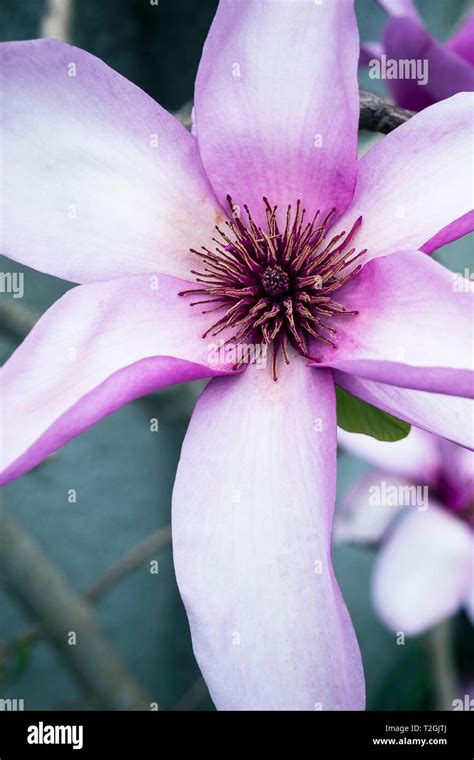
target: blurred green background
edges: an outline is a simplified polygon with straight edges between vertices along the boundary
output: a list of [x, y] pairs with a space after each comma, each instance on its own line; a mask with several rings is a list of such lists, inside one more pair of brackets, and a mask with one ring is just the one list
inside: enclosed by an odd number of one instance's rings
[[[37, 540], [73, 588], [80, 594], [137, 543], [170, 521], [170, 499], [180, 448], [199, 387], [187, 386], [157, 393], [131, 404], [83, 434], [34, 471], [2, 490], [8, 508]], [[193, 84], [203, 43], [217, 4], [214, 0], [160, 0], [157, 6], [146, 0], [74, 0], [69, 32], [71, 42], [97, 55], [150, 94], [169, 110], [177, 110], [193, 98]], [[171, 548], [168, 544], [112, 587], [93, 607], [100, 627], [133, 678], [149, 693], [160, 709], [213, 709], [193, 656], [187, 622], [174, 579]], [[427, 639], [419, 637], [397, 647], [394, 635], [383, 629], [371, 610], [368, 593], [373, 553], [363, 548], [345, 547], [335, 549], [336, 571], [357, 631], [366, 670], [369, 709], [433, 708], [436, 704]], [[36, 622], [25, 613], [15, 595], [7, 588], [0, 590], [0, 698], [24, 699], [26, 709], [89, 709], [96, 706], [88, 693], [79, 687], [67, 664], [45, 640], [16, 648], [12, 646]], [[51, 4], [45, 0], [0, 0], [0, 32], [2, 40], [28, 39], [44, 35], [44, 20]], [[0, 271], [25, 271], [25, 295], [21, 304], [39, 315], [67, 289], [66, 283], [0, 259]], [[419, 0], [418, 5], [431, 32], [444, 40], [471, 4], [463, 0]], [[362, 40], [378, 39], [385, 16], [373, 0], [359, 0], [356, 4]], [[342, 494], [368, 466], [346, 454], [340, 454], [338, 494]], [[461, 272], [468, 263], [471, 244], [465, 238], [437, 255], [451, 269]], [[0, 360], [2, 364], [19, 342], [19, 336], [4, 328], [0, 328]], [[461, 644], [467, 640], [466, 623], [461, 617], [454, 627], [460, 658], [468, 657]], [[383, 93], [383, 83], [370, 81], [363, 71], [360, 86]], [[149, 573], [150, 558], [159, 559], [159, 574]], [[150, 417], [159, 419], [159, 433], [150, 433]], [[68, 490], [77, 489], [77, 504], [68, 504]], [[361, 134], [361, 148], [375, 137]]]

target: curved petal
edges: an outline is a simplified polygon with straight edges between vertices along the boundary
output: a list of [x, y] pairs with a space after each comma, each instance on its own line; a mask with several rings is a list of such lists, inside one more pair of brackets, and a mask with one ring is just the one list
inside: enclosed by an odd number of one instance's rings
[[[401, 482], [383, 470], [372, 470], [366, 475], [358, 479], [345, 495], [336, 511], [334, 523], [333, 540], [336, 543], [348, 542], [375, 545], [383, 538], [392, 521], [399, 516], [403, 507], [395, 503], [384, 503], [376, 494], [385, 492], [393, 486], [398, 486]], [[409, 485], [408, 480], [402, 485]]]
[[454, 35], [445, 43], [447, 48], [462, 58], [474, 67], [474, 10], [472, 10], [461, 25]]
[[474, 625], [474, 535], [472, 536], [471, 559], [471, 566], [469, 578], [468, 582], [467, 587], [466, 597], [464, 603], [464, 608], [467, 614], [473, 625]]
[[452, 242], [460, 238], [474, 230], [474, 211], [470, 211], [460, 217], [454, 222], [449, 224], [437, 233], [429, 240], [423, 244], [419, 249], [426, 253], [431, 253], [439, 248]]
[[369, 462], [387, 473], [404, 477], [410, 480], [430, 482], [438, 471], [441, 464], [441, 458], [438, 446], [439, 439], [413, 426], [406, 438], [393, 442], [380, 441], [368, 435], [353, 433], [338, 428], [338, 443], [345, 450], [356, 456]]
[[206, 42], [196, 81], [195, 104], [196, 129], [202, 158], [208, 176], [220, 201], [229, 193], [237, 206], [248, 205], [255, 220], [264, 221], [263, 195], [279, 206], [281, 214], [285, 214], [287, 205], [301, 199], [310, 217], [318, 208], [325, 211], [335, 206], [340, 214], [347, 206], [352, 196], [356, 176], [357, 130], [359, 114], [357, 71], [359, 48], [357, 29], [352, 2], [336, 3], [316, 3], [312, 0], [290, 3], [285, 0], [221, 0]]
[[29, 335], [0, 371], [2, 426], [2, 459], [0, 484], [4, 484], [23, 474], [88, 427], [132, 400], [164, 386], [233, 371], [232, 365], [215, 362], [208, 343], [199, 337], [208, 324], [207, 319], [190, 308], [189, 302], [177, 295], [188, 283], [166, 276], [142, 275], [103, 283], [93, 283], [72, 289], [47, 311]]
[[384, 30], [383, 39], [384, 49], [388, 59], [398, 61], [420, 61], [425, 70], [415, 70], [416, 76], [401, 77], [399, 72], [398, 78], [386, 79], [389, 89], [396, 103], [405, 108], [418, 111], [459, 92], [466, 92], [474, 90], [474, 67], [447, 47], [436, 40], [416, 21], [406, 17], [391, 18]]
[[182, 450], [173, 497], [173, 551], [178, 584], [188, 613], [195, 654], [218, 709], [271, 710], [362, 709], [364, 700], [363, 674], [355, 636], [332, 570], [330, 540], [335, 485], [336, 447], [335, 397], [331, 374], [327, 371], [310, 372], [296, 356], [274, 384], [268, 372], [251, 367], [234, 382], [211, 381], [196, 406]]
[[443, 491], [443, 500], [453, 512], [460, 514], [471, 511], [474, 500], [474, 451], [455, 445], [451, 442], [444, 439], [438, 439], [439, 455], [442, 462], [441, 480]]
[[431, 502], [425, 512], [414, 508], [397, 524], [377, 558], [373, 578], [373, 598], [375, 607], [380, 617], [390, 629], [412, 635], [421, 633], [457, 611], [463, 604], [471, 578], [472, 533], [468, 526], [435, 504]]
[[[368, 248], [364, 261], [398, 250], [418, 250], [442, 230], [446, 238], [449, 232], [448, 228], [473, 209], [472, 130], [474, 97], [473, 93], [462, 93], [426, 109], [376, 143], [359, 162], [357, 185], [352, 203], [336, 227], [350, 229], [355, 219], [362, 214], [363, 222], [353, 240], [357, 249]], [[473, 226], [467, 229], [459, 226], [454, 229], [461, 235], [474, 228], [474, 215], [466, 218]]]
[[357, 275], [337, 292], [337, 297], [347, 309], [359, 311], [358, 315], [334, 317], [331, 321], [331, 327], [337, 330], [334, 339], [336, 347], [322, 343], [315, 348], [319, 366], [330, 366], [361, 377], [403, 387], [472, 398], [474, 394], [474, 293], [467, 279], [465, 288], [455, 284], [455, 275], [437, 262], [419, 252], [403, 252], [373, 260]]
[[411, 0], [378, 0], [379, 3], [389, 15], [396, 17], [403, 16], [421, 22], [421, 18], [417, 10], [415, 3]]
[[[474, 452], [463, 448], [456, 448], [455, 452], [452, 452], [452, 460], [456, 467], [456, 473], [459, 483], [459, 487], [464, 491], [466, 503], [468, 499], [467, 493], [470, 495], [469, 502], [472, 503], [474, 496]], [[445, 449], [442, 447], [443, 455]]]
[[381, 43], [373, 41], [368, 41], [366, 42], [361, 42], [360, 49], [359, 66], [368, 66], [371, 61], [376, 60], [380, 60], [383, 50]]
[[452, 441], [468, 448], [474, 449], [474, 400], [416, 390], [400, 388], [352, 376], [342, 372], [334, 371], [336, 383], [349, 392], [378, 407], [424, 430]]
[[440, 455], [446, 475], [450, 473], [452, 478], [456, 479], [460, 487], [466, 490], [470, 490], [474, 492], [474, 452], [462, 447], [456, 446], [450, 442], [439, 438], [438, 444], [440, 451]]
[[81, 283], [140, 273], [158, 271], [187, 279], [194, 263], [188, 249], [208, 242], [221, 212], [203, 171], [195, 139], [178, 122], [138, 88], [90, 54], [55, 40], [0, 44], [2, 181], [0, 252], [43, 272]]

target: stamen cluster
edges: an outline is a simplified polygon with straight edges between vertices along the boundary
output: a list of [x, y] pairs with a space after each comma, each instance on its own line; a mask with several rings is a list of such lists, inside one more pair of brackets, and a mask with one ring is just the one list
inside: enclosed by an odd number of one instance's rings
[[360, 271], [362, 265], [350, 266], [365, 253], [365, 249], [357, 253], [348, 245], [363, 221], [360, 216], [346, 235], [345, 230], [326, 241], [326, 233], [336, 209], [332, 209], [320, 222], [318, 210], [310, 221], [305, 220], [306, 212], [298, 199], [294, 213], [289, 205], [287, 209], [285, 228], [280, 230], [276, 217], [277, 206], [272, 206], [265, 197], [266, 229], [256, 225], [247, 206], [243, 206], [248, 219], [247, 225], [235, 215], [230, 195], [227, 199], [233, 219], [226, 222], [226, 230], [216, 227], [219, 238], [213, 238], [215, 249], [190, 250], [202, 261], [202, 271], [191, 270], [201, 287], [179, 294], [209, 296], [190, 305], [213, 304], [205, 313], [224, 311], [204, 334], [203, 338], [230, 329], [234, 332], [224, 343], [273, 345], [273, 377], [277, 380], [277, 359], [280, 349], [288, 365], [288, 343], [307, 360], [319, 361], [312, 353], [318, 340], [336, 347], [335, 330], [327, 321], [336, 315], [354, 315], [359, 312], [349, 310], [333, 299], [333, 293]]

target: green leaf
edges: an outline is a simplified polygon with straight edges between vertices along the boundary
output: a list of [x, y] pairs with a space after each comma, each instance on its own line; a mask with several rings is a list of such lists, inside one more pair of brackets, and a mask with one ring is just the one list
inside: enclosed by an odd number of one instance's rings
[[379, 440], [393, 442], [405, 438], [411, 429], [409, 424], [356, 397], [339, 387], [336, 387], [337, 415], [337, 424], [346, 431], [369, 435]]

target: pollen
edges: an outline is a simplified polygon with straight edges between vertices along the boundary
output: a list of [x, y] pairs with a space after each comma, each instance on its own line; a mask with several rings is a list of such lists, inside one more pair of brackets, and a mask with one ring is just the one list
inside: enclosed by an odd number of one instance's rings
[[215, 336], [226, 330], [233, 332], [225, 344], [273, 346], [272, 376], [277, 380], [277, 363], [280, 352], [288, 365], [288, 344], [307, 360], [318, 362], [317, 347], [321, 342], [336, 347], [337, 331], [330, 323], [333, 316], [356, 316], [358, 312], [347, 309], [333, 297], [335, 292], [361, 271], [359, 260], [366, 252], [366, 248], [358, 252], [350, 243], [363, 222], [360, 216], [350, 230], [327, 236], [336, 210], [332, 209], [322, 220], [318, 210], [309, 222], [299, 199], [294, 209], [289, 205], [286, 210], [286, 224], [280, 228], [276, 218], [277, 206], [271, 206], [267, 198], [263, 198], [267, 227], [258, 227], [248, 208], [244, 206], [248, 222], [234, 216], [233, 200], [227, 195], [231, 215], [224, 228], [217, 226], [214, 251], [204, 246], [200, 250], [190, 249], [201, 261], [201, 271], [191, 270], [199, 287], [181, 292], [180, 296], [205, 296], [191, 305], [212, 304], [203, 313], [215, 313], [217, 318], [201, 337]]

